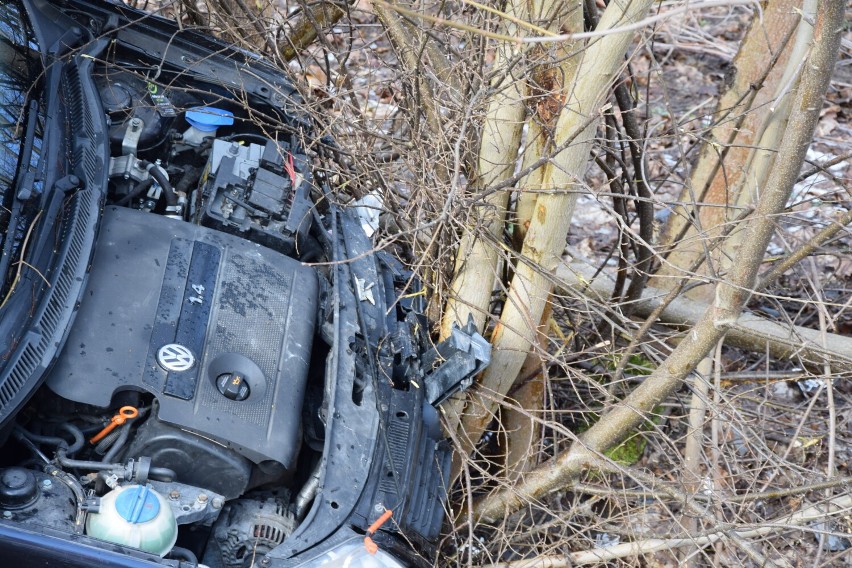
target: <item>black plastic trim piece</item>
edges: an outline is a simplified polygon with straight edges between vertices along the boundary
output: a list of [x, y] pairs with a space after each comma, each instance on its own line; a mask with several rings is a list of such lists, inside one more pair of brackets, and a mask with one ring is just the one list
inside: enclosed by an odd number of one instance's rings
[[137, 556], [130, 555], [128, 550], [113, 544], [103, 543], [111, 549], [98, 548], [84, 541], [92, 541], [85, 537], [75, 536], [70, 539], [66, 536], [59, 537], [24, 529], [13, 523], [0, 521], [0, 565], [21, 568], [90, 568], [95, 565], [101, 568], [160, 568], [164, 566], [177, 567], [180, 563], [176, 560], [160, 560], [148, 554], [136, 551]]

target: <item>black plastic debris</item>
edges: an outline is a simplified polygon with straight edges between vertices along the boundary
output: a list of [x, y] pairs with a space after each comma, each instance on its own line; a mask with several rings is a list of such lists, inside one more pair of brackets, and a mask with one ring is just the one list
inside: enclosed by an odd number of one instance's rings
[[470, 316], [464, 328], [454, 324], [451, 335], [427, 352], [423, 358], [423, 367], [426, 371], [425, 380], [426, 398], [432, 405], [437, 406], [454, 394], [468, 388], [472, 385], [476, 375], [488, 366], [490, 362], [491, 346], [477, 330], [472, 318]]
[[843, 531], [837, 523], [830, 522], [828, 523], [818, 523], [813, 526], [814, 530], [814, 536], [818, 543], [823, 535], [822, 546], [823, 550], [830, 552], [841, 552], [852, 548], [852, 540], [850, 540], [851, 535]]

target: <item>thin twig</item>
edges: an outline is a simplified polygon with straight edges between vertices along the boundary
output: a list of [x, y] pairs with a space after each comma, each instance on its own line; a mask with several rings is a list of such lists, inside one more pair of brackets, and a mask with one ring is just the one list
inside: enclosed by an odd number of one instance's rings
[[[659, 539], [648, 539], [578, 552], [574, 552], [563, 556], [541, 556], [530, 559], [485, 565], [481, 568], [569, 568], [576, 565], [599, 563], [607, 561], [689, 546], [704, 547], [724, 539], [728, 536], [724, 530], [705, 535], [687, 538]], [[852, 509], [852, 495], [842, 495], [822, 505], [818, 504], [807, 507], [794, 514], [780, 517], [772, 521], [758, 525], [752, 529], [730, 531], [740, 539], [750, 539], [760, 537], [786, 529], [790, 529], [835, 515], [840, 516]]]

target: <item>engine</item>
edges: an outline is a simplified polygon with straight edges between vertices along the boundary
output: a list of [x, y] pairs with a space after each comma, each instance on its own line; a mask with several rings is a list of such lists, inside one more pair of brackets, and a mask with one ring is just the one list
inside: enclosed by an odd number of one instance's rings
[[310, 233], [313, 220], [310, 165], [295, 136], [283, 129], [270, 136], [246, 123], [234, 101], [188, 94], [191, 90], [157, 86], [130, 72], [112, 69], [95, 79], [110, 122], [110, 186], [84, 298], [66, 342], [39, 395], [22, 414], [14, 434], [22, 447], [44, 457], [41, 467], [0, 467], [0, 508], [7, 519], [53, 527], [141, 549], [162, 556], [180, 548], [182, 525], [212, 537], [204, 561], [209, 565], [242, 566], [250, 546], [272, 548], [294, 530], [303, 512], [289, 499], [305, 484], [297, 500], [304, 507], [313, 497], [317, 486], [304, 483], [319, 454], [302, 442], [306, 429], [316, 437], [317, 424], [302, 425], [306, 411], [308, 384], [324, 378], [324, 347], [314, 344], [321, 299], [318, 273], [305, 263], [323, 252]]
[[[172, 468], [181, 479], [213, 489], [231, 498], [245, 492], [250, 474], [249, 462], [292, 472], [299, 450], [301, 412], [310, 359], [317, 299], [317, 279], [311, 268], [268, 248], [205, 227], [121, 207], [106, 207], [86, 297], [81, 305], [64, 352], [47, 381], [49, 388], [64, 399], [108, 409], [118, 392], [127, 401], [129, 393], [151, 393], [155, 410], [137, 433], [131, 446], [132, 454], [150, 456], [154, 465]], [[219, 471], [214, 483], [207, 481], [208, 471]]]

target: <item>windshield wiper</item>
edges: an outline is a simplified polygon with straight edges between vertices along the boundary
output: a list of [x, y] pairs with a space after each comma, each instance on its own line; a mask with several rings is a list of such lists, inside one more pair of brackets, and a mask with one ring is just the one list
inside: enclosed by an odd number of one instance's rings
[[21, 150], [19, 158], [19, 169], [16, 177], [9, 217], [6, 226], [6, 234], [0, 256], [0, 293], [5, 289], [7, 272], [11, 264], [14, 245], [22, 210], [22, 204], [32, 196], [36, 179], [38, 168], [32, 164], [32, 156], [36, 133], [39, 105], [37, 100], [33, 99], [28, 106], [28, 113], [24, 136], [20, 142]]
[[[32, 155], [34, 142], [36, 135], [36, 126], [38, 115], [39, 106], [37, 100], [33, 99], [29, 105], [27, 121], [25, 133], [22, 143], [22, 149], [19, 161], [21, 167], [18, 173], [15, 189], [15, 197], [20, 201], [26, 201], [32, 197], [33, 190], [36, 179], [37, 169], [32, 163]], [[0, 275], [4, 272], [0, 270]]]

